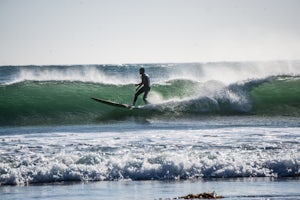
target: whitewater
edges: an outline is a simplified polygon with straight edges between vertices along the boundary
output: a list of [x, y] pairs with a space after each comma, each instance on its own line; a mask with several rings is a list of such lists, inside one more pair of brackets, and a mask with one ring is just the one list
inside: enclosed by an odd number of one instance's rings
[[[39, 195], [35, 187], [43, 188], [46, 199], [65, 199], [62, 192], [53, 197], [54, 191], [66, 186], [74, 192], [67, 197], [96, 199], [100, 196], [104, 199], [167, 199], [185, 195], [216, 190], [221, 195], [234, 199], [259, 199], [267, 197], [273, 199], [299, 199], [300, 155], [300, 61], [270, 61], [264, 62], [167, 63], [159, 64], [87, 65], [35, 66], [0, 66], [0, 187], [1, 199], [21, 199], [25, 196], [29, 199], [34, 199]], [[138, 70], [143, 66], [151, 79], [150, 104], [134, 110], [114, 107], [93, 101], [90, 96], [128, 104], [132, 102], [135, 89], [134, 84], [140, 81]], [[143, 103], [141, 97], [137, 103], [140, 107]], [[28, 189], [33, 196], [26, 196]]]

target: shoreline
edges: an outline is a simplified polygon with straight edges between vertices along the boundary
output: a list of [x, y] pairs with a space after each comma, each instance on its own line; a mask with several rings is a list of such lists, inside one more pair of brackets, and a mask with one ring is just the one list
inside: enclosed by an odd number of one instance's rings
[[38, 198], [43, 199], [54, 199], [58, 200], [67, 199], [103, 199], [107, 200], [118, 199], [160, 199], [162, 200], [178, 198], [190, 194], [197, 194], [207, 192], [214, 192], [218, 195], [231, 199], [263, 199], [267, 198], [276, 199], [300, 199], [300, 192], [298, 186], [300, 182], [300, 177], [290, 178], [274, 178], [269, 177], [265, 178], [240, 178], [218, 179], [205, 179], [191, 180], [169, 181], [131, 181], [127, 180], [119, 181], [82, 182], [69, 182], [46, 184], [36, 184], [21, 186], [0, 186], [0, 192], [3, 200], [18, 199], [34, 199]]

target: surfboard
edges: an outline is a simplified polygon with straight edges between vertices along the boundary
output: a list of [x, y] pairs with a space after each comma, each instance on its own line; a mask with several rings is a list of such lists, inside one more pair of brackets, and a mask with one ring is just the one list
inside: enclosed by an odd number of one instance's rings
[[93, 97], [90, 98], [94, 100], [95, 100], [95, 101], [103, 103], [109, 105], [117, 107], [132, 109], [136, 108], [138, 107], [131, 106], [127, 104], [123, 104], [107, 100]]

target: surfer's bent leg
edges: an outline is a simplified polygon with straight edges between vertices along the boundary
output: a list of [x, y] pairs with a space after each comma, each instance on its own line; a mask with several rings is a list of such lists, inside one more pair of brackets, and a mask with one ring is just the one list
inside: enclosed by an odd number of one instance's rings
[[147, 101], [147, 97], [150, 90], [150, 87], [149, 89], [145, 89], [145, 92], [143, 96], [143, 99], [145, 103], [146, 104], [150, 103]]
[[144, 92], [145, 92], [144, 87], [143, 87], [139, 89], [135, 94], [133, 102], [133, 105], [134, 107], [137, 100], [138, 96]]

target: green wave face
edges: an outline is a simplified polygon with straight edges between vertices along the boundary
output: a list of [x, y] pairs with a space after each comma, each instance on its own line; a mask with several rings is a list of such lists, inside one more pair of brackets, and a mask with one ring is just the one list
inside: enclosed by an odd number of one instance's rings
[[[91, 123], [100, 122], [138, 115], [144, 116], [143, 112], [134, 111], [112, 107], [91, 100], [90, 97], [98, 97], [117, 102], [131, 104], [135, 92], [135, 88], [133, 84], [127, 85], [118, 85], [72, 82], [48, 82], [26, 81], [19, 83], [0, 87], [1, 98], [0, 101], [0, 111], [1, 109], [0, 122], [1, 125], [11, 125], [18, 124], [22, 125], [31, 124], [62, 124]], [[187, 86], [192, 86], [192, 82], [179, 81], [175, 81], [165, 85], [157, 85], [152, 87], [153, 93], [160, 93], [164, 98], [181, 97], [185, 96], [189, 92], [185, 92]], [[137, 100], [137, 105], [144, 105], [141, 97]], [[150, 112], [155, 115], [155, 110]], [[149, 96], [151, 97], [151, 92]]]
[[271, 82], [263, 83], [265, 84], [260, 85], [252, 90], [250, 94], [254, 102], [253, 107], [253, 111], [258, 114], [267, 115], [281, 115], [296, 116], [300, 116], [300, 79], [291, 77], [289, 78], [279, 78]]
[[124, 88], [116, 87], [109, 85], [102, 85], [82, 83], [66, 82], [25, 82], [7, 86], [0, 88], [2, 96], [0, 100], [0, 108], [1, 112], [0, 119], [0, 124], [20, 124], [24, 125], [29, 124], [57, 124], [85, 122], [89, 123], [94, 121], [110, 110], [111, 109], [91, 101], [90, 97], [99, 94], [105, 97], [118, 101], [118, 97], [124, 95]]
[[[1, 125], [24, 125], [47, 124], [69, 124], [102, 123], [115, 120], [123, 120], [137, 118], [147, 119], [153, 117], [185, 117], [201, 115], [237, 115], [241, 114], [274, 115], [279, 115], [299, 116], [300, 110], [300, 79], [292, 77], [288, 78], [282, 78], [278, 77], [258, 84], [250, 82], [246, 84], [226, 86], [210, 82], [204, 83], [200, 83], [187, 80], [176, 80], [161, 84], [154, 84], [149, 95], [149, 100], [152, 102], [156, 95], [159, 95], [159, 99], [151, 105], [137, 110], [131, 110], [109, 106], [91, 100], [90, 97], [97, 97], [117, 102], [131, 104], [135, 90], [133, 84], [125, 85], [116, 85], [73, 82], [47, 82], [27, 81], [15, 84], [0, 87], [1, 96], [0, 103], [0, 111], [1, 109], [0, 122]], [[213, 85], [214, 87], [210, 90], [217, 90], [213, 92], [204, 90]], [[141, 96], [136, 104], [143, 105]]]

